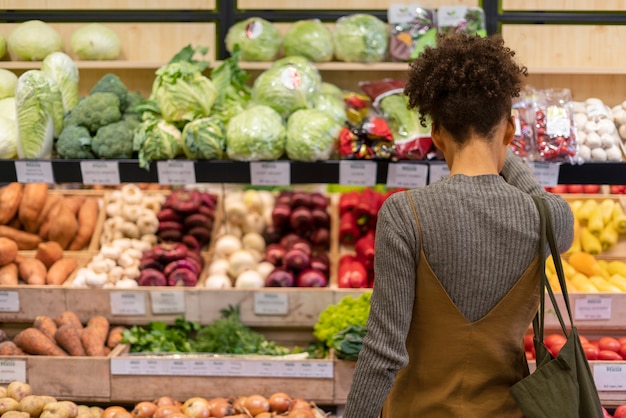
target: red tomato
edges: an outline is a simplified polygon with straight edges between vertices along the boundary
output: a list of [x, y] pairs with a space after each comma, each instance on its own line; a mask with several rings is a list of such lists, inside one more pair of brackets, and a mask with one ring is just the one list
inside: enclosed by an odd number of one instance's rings
[[598, 344], [598, 348], [601, 350], [606, 350], [613, 351], [617, 353], [619, 350], [621, 345], [617, 339], [612, 337], [604, 336], [599, 339]]
[[553, 193], [560, 194], [567, 193], [567, 186], [565, 185], [559, 185], [552, 187], [551, 192]]
[[611, 194], [622, 194], [626, 192], [626, 186], [622, 185], [610, 185], [609, 189]]
[[582, 344], [589, 343], [589, 340], [585, 337], [581, 335], [579, 335], [579, 339], [581, 343]]
[[562, 342], [557, 342], [551, 345], [551, 347], [549, 347], [549, 349], [551, 353], [554, 357], [557, 357], [561, 349], [566, 343], [566, 341]]
[[607, 350], [600, 350], [598, 354], [598, 360], [620, 361], [624, 359], [624, 358], [617, 353], [613, 351]]
[[567, 193], [574, 193], [578, 194], [583, 193], [583, 186], [580, 184], [570, 184], [566, 186]]
[[528, 334], [524, 336], [524, 349], [527, 351], [529, 351], [533, 349], [534, 347], [534, 335], [532, 334]]
[[616, 418], [626, 418], [626, 405], [620, 405], [614, 410], [613, 417]]
[[621, 345], [619, 350], [618, 353], [619, 354], [624, 358], [626, 358], [626, 343], [625, 343]]
[[598, 358], [599, 351], [597, 347], [592, 344], [587, 343], [583, 343], [585, 344], [582, 344], [582, 347], [588, 360], [597, 360]]
[[620, 337], [616, 339], [620, 342], [619, 343], [623, 345], [624, 344], [626, 344], [626, 337]]
[[600, 185], [592, 184], [587, 184], [582, 186], [583, 190], [584, 193], [589, 194], [596, 194], [600, 192], [601, 186]]
[[564, 343], [566, 342], [566, 338], [561, 334], [550, 334], [544, 337], [544, 343], [549, 350], [554, 344], [559, 343]]
[[599, 347], [599, 341], [597, 340], [589, 340], [589, 343], [593, 345], [597, 348]]

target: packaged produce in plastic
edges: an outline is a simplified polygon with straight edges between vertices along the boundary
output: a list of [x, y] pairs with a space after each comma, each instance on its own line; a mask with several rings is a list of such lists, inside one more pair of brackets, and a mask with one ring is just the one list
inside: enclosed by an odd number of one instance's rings
[[398, 61], [408, 61], [414, 59], [428, 46], [435, 47], [437, 35], [436, 12], [434, 9], [422, 8], [414, 4], [409, 5], [401, 4], [390, 4], [388, 11], [388, 21], [391, 25], [390, 32], [389, 51], [392, 59]]
[[455, 6], [442, 6], [437, 9], [437, 22], [439, 33], [445, 34], [458, 33], [476, 34], [482, 36], [486, 36], [486, 30], [484, 10], [480, 7], [470, 7], [461, 5]]

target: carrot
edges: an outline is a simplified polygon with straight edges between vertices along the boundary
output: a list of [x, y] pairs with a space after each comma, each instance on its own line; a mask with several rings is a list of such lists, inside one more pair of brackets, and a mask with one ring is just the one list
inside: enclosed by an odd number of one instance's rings
[[69, 356], [66, 352], [37, 329], [32, 326], [21, 331], [14, 337], [13, 342], [26, 353], [36, 355], [63, 356]]
[[57, 330], [57, 327], [54, 321], [51, 317], [44, 315], [37, 315], [33, 323], [33, 327], [37, 329], [47, 336], [51, 341], [55, 341], [55, 334]]
[[62, 348], [71, 356], [85, 356], [86, 354], [82, 344], [80, 335], [79, 330], [75, 327], [67, 324], [58, 328], [54, 336], [56, 343]]
[[0, 237], [3, 237], [11, 239], [17, 243], [19, 250], [32, 250], [36, 249], [38, 244], [41, 242], [41, 238], [35, 234], [30, 233], [25, 231], [18, 230], [5, 225], [0, 225]]
[[2, 266], [14, 262], [16, 257], [18, 253], [18, 246], [16, 242], [8, 238], [0, 237], [0, 266]]
[[56, 327], [60, 327], [66, 324], [73, 326], [79, 329], [84, 328], [80, 320], [76, 314], [72, 311], [62, 311], [55, 319]]
[[63, 258], [63, 249], [60, 244], [54, 241], [49, 241], [38, 244], [35, 258], [41, 261], [48, 269], [57, 261]]
[[48, 270], [46, 280], [46, 284], [53, 285], [60, 285], [64, 283], [73, 272], [77, 269], [78, 265], [77, 261], [72, 258], [62, 258], [54, 263]]
[[82, 250], [89, 242], [95, 229], [98, 217], [99, 206], [96, 198], [88, 198], [80, 208], [77, 215], [78, 223], [78, 230], [68, 249], [71, 250]]
[[59, 243], [63, 249], [66, 249], [74, 238], [78, 230], [78, 222], [74, 213], [73, 213], [64, 203], [54, 221], [52, 219], [48, 234], [48, 239]]
[[34, 258], [24, 258], [18, 265], [19, 274], [20, 278], [30, 285], [45, 285], [46, 281], [47, 271], [45, 265], [40, 261]]
[[108, 337], [107, 336], [107, 341], [106, 346], [111, 349], [115, 348], [119, 343], [121, 343], [123, 337], [122, 333], [126, 328], [122, 326], [117, 326], [110, 329]]
[[12, 182], [0, 189], [0, 225], [4, 225], [11, 221], [15, 216], [17, 214], [22, 197], [23, 189], [23, 185], [18, 182]]
[[102, 338], [101, 330], [96, 327], [91, 327], [85, 327], [82, 332], [80, 336], [83, 347], [85, 351], [88, 356], [105, 356], [105, 339]]
[[16, 263], [10, 263], [1, 267], [0, 268], [0, 285], [18, 285], [19, 281], [18, 271], [18, 267]]
[[18, 217], [27, 232], [35, 233], [37, 230], [37, 220], [40, 213], [44, 207], [47, 199], [48, 191], [48, 183], [29, 183], [23, 186], [23, 192], [21, 202], [18, 211]]
[[0, 342], [0, 356], [1, 356], [24, 355], [25, 353], [18, 347], [17, 347], [13, 341], [2, 341], [4, 342]]

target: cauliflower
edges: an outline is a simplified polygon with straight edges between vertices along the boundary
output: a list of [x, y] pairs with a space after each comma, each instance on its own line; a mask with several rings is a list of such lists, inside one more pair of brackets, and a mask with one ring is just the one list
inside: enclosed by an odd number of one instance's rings
[[64, 126], [74, 125], [83, 126], [89, 130], [91, 134], [96, 133], [100, 127], [119, 121], [122, 116], [120, 110], [120, 103], [118, 97], [112, 93], [104, 93], [98, 92], [82, 98], [78, 103], [65, 117]]
[[64, 128], [55, 145], [59, 157], [67, 159], [93, 159], [95, 157], [91, 149], [92, 138], [88, 130], [84, 126], [69, 125]]
[[131, 158], [133, 153], [133, 142], [134, 130], [136, 125], [132, 122], [127, 120], [122, 120], [117, 122], [101, 127], [97, 132], [92, 141], [92, 149], [97, 157], [106, 159], [127, 158]]
[[91, 95], [97, 92], [106, 92], [115, 94], [118, 98], [120, 103], [119, 107], [121, 112], [124, 113], [129, 105], [128, 90], [127, 88], [120, 78], [116, 74], [110, 73], [106, 73], [92, 88], [89, 95]]

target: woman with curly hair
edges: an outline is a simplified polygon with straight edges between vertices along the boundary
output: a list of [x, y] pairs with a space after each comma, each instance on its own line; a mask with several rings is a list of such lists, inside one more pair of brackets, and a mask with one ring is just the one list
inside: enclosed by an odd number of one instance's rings
[[444, 154], [451, 175], [427, 186], [391, 196], [380, 210], [376, 232], [375, 280], [366, 335], [357, 363], [343, 418], [383, 418], [523, 417], [509, 391], [510, 387], [529, 374], [522, 339], [538, 308], [540, 289], [539, 234], [539, 214], [531, 195], [541, 195], [549, 208], [559, 248], [568, 249], [573, 238], [573, 216], [567, 203], [558, 196], [545, 192], [525, 163], [508, 150], [516, 129], [511, 114], [512, 98], [519, 95], [526, 69], [515, 62], [513, 53], [499, 36], [483, 37], [456, 34], [439, 37], [436, 47], [426, 49], [410, 66], [409, 78], [405, 88], [410, 107], [431, 118], [433, 142]]

